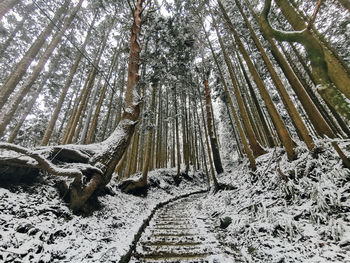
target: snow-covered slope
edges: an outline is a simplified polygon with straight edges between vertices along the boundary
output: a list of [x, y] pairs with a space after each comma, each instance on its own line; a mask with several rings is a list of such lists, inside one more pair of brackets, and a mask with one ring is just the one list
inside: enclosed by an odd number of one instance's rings
[[199, 174], [191, 175], [194, 180], [183, 180], [178, 187], [173, 185], [172, 170], [158, 170], [150, 173], [149, 177], [151, 184], [147, 197], [137, 197], [121, 193], [114, 182], [110, 188], [110, 194], [99, 197], [102, 208], [87, 217], [73, 215], [58, 195], [50, 180], [31, 186], [0, 188], [0, 262], [118, 262], [121, 256], [126, 252], [143, 220], [148, 217], [152, 209], [160, 202], [165, 201], [179, 195], [205, 189], [206, 185], [203, 176]]
[[[245, 164], [238, 166], [227, 166], [225, 175], [218, 177], [219, 181], [233, 185], [236, 190], [222, 191], [214, 195], [210, 194], [198, 204], [212, 221], [213, 229], [221, 243], [226, 245], [227, 253], [235, 255], [237, 262], [350, 262], [350, 171], [344, 168], [329, 143], [318, 142], [322, 147], [318, 148], [319, 155], [310, 153], [304, 148], [298, 148], [298, 159], [292, 162], [287, 161], [281, 149], [273, 150], [267, 154], [257, 159], [258, 170], [254, 173], [247, 170]], [[220, 229], [220, 219], [230, 217], [233, 222], [225, 229]], [[287, 180], [283, 180], [278, 168], [287, 176]], [[344, 150], [345, 145], [341, 145]]]

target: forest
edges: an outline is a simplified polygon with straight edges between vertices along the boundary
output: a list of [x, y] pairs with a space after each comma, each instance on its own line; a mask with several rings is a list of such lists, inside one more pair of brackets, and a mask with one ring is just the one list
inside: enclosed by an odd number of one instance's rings
[[122, 263], [187, 262], [227, 263], [242, 262], [350, 262], [350, 0], [344, 0], [100, 0], [0, 0], [0, 262], [118, 262]]

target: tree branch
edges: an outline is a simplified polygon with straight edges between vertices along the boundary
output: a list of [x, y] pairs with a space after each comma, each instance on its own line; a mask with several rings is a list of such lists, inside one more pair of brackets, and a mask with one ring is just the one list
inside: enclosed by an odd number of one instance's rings
[[[26, 160], [23, 164], [31, 168], [35, 168], [40, 169], [46, 171], [51, 174], [58, 176], [62, 176], [71, 178], [75, 178], [82, 179], [84, 172], [90, 171], [95, 173], [102, 174], [101, 170], [91, 165], [87, 164], [82, 164], [76, 163], [72, 164], [68, 164], [63, 167], [59, 167], [55, 165], [50, 161], [45, 158], [44, 156], [37, 152], [14, 144], [6, 143], [0, 143], [0, 149], [2, 149], [16, 152], [29, 157], [35, 160], [37, 162], [31, 162], [31, 160]], [[69, 166], [74, 166], [74, 169]], [[18, 156], [13, 159], [19, 158]]]
[[322, 4], [322, 0], [318, 0], [318, 2], [315, 9], [314, 13], [307, 26], [307, 30], [310, 30], [313, 25], [315, 21], [321, 5]]
[[[270, 11], [271, 7], [271, 0], [265, 0], [264, 8], [260, 16], [260, 19], [264, 28], [275, 38], [280, 41], [296, 42], [303, 43], [303, 33], [307, 30], [305, 29], [301, 31], [294, 31], [290, 32], [279, 30], [273, 28], [268, 19], [268, 15]], [[220, 6], [220, 2], [219, 0], [219, 4]]]

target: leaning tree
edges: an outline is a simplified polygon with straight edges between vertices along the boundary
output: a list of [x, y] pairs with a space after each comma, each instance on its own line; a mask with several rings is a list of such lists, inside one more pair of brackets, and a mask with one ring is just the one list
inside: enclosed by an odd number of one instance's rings
[[131, 6], [133, 17], [130, 40], [130, 52], [128, 68], [128, 75], [125, 99], [125, 108], [120, 121], [113, 133], [105, 140], [99, 143], [84, 145], [63, 145], [42, 147], [31, 149], [8, 143], [0, 143], [0, 173], [9, 175], [14, 174], [24, 174], [36, 173], [43, 171], [53, 175], [65, 178], [71, 178], [70, 183], [66, 188], [70, 208], [75, 211], [81, 210], [85, 209], [88, 202], [94, 193], [106, 186], [110, 181], [116, 166], [121, 159], [130, 142], [140, 114], [140, 107], [141, 99], [138, 95], [137, 91], [139, 80], [140, 55], [141, 49], [139, 41], [142, 23], [141, 17], [144, 10], [151, 1], [137, 0], [135, 4]]

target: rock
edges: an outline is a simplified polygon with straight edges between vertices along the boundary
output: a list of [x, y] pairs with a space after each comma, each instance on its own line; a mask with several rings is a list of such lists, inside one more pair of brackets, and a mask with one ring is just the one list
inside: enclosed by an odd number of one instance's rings
[[232, 223], [232, 219], [229, 217], [223, 217], [225, 218], [220, 218], [220, 228], [225, 229]]
[[34, 228], [31, 224], [27, 223], [28, 224], [21, 225], [16, 228], [16, 232], [21, 233], [27, 233], [30, 229]]
[[38, 228], [33, 228], [35, 227], [31, 228], [28, 232], [28, 235], [31, 236], [33, 236], [40, 231]]

